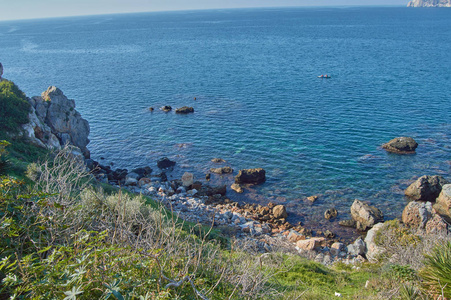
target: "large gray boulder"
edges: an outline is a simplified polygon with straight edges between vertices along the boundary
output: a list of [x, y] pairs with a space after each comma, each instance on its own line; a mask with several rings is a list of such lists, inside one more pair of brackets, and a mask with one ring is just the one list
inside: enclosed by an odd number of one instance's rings
[[240, 170], [238, 174], [235, 178], [235, 183], [240, 184], [258, 184], [262, 183], [266, 181], [265, 170], [261, 168], [257, 168], [253, 169], [246, 169]]
[[443, 186], [443, 187], [434, 207], [441, 216], [445, 218], [448, 222], [451, 222], [451, 184], [447, 184]]
[[387, 143], [382, 145], [382, 148], [389, 152], [391, 152], [401, 154], [411, 154], [415, 153], [415, 149], [418, 147], [418, 144], [413, 138], [409, 137], [398, 137], [391, 140]]
[[90, 153], [87, 147], [89, 141], [88, 136], [90, 132], [89, 122], [82, 118], [79, 112], [75, 110], [75, 104], [74, 100], [70, 100], [65, 96], [61, 90], [51, 85], [40, 97], [34, 97], [28, 100], [32, 107], [29, 117], [30, 122], [22, 126], [26, 135], [31, 141], [37, 145], [51, 149], [58, 149], [67, 144], [79, 148], [85, 158], [90, 158]]
[[351, 207], [351, 214], [352, 218], [356, 221], [356, 228], [359, 230], [364, 231], [372, 227], [376, 224], [383, 221], [383, 215], [381, 211], [375, 207], [367, 204], [361, 201], [356, 199]]
[[418, 201], [427, 201], [434, 202], [439, 195], [444, 185], [450, 183], [442, 177], [437, 175], [433, 176], [424, 175], [419, 178], [413, 183], [405, 190], [405, 195], [413, 200]]

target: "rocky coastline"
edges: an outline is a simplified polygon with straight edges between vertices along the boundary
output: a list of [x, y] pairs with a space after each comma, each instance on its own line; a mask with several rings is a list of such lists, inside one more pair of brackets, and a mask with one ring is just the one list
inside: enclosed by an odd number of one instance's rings
[[[324, 264], [330, 264], [336, 261], [354, 263], [369, 260], [382, 250], [374, 245], [375, 233], [384, 226], [384, 214], [377, 208], [363, 201], [356, 199], [350, 208], [351, 219], [338, 222], [342, 226], [354, 227], [362, 236], [352, 241], [345, 242], [329, 230], [315, 232], [302, 224], [292, 224], [287, 221], [288, 213], [285, 206], [272, 203], [265, 205], [241, 204], [227, 198], [228, 190], [239, 193], [248, 188], [266, 182], [265, 170], [261, 168], [239, 170], [232, 185], [228, 187], [224, 185], [215, 186], [209, 184], [211, 173], [206, 174], [206, 178], [196, 179], [192, 173], [186, 172], [180, 179], [168, 180], [167, 173], [177, 167], [177, 162], [164, 157], [157, 161], [155, 170], [149, 166], [145, 166], [131, 170], [111, 168], [91, 159], [88, 148], [89, 123], [75, 109], [75, 102], [67, 98], [59, 88], [49, 87], [41, 96], [29, 98], [31, 109], [28, 124], [23, 125], [23, 134], [34, 144], [47, 149], [60, 149], [67, 145], [71, 146], [73, 154], [83, 159], [95, 180], [121, 188], [125, 188], [131, 192], [148, 196], [162, 204], [185, 221], [219, 227], [239, 243], [249, 245], [252, 250], [264, 253], [275, 250], [280, 250], [308, 257]], [[422, 176], [405, 190], [406, 197], [412, 200], [405, 208], [402, 214], [402, 223], [411, 228], [428, 233], [444, 233], [449, 234], [451, 217], [451, 184], [442, 176]], [[395, 155], [414, 154], [418, 145], [412, 138], [400, 137], [392, 140], [381, 147]], [[234, 170], [230, 167], [210, 168], [212, 174], [231, 174]], [[328, 220], [337, 218], [337, 210], [332, 208], [325, 211], [324, 218]], [[184, 107], [182, 113], [193, 113], [193, 109]], [[224, 163], [224, 159], [214, 158], [213, 163]], [[313, 203], [318, 197], [312, 196], [307, 199]], [[170, 111], [171, 107], [164, 107], [163, 111]]]
[[410, 7], [451, 7], [451, 0], [412, 0], [414, 1], [410, 1], [407, 6]]

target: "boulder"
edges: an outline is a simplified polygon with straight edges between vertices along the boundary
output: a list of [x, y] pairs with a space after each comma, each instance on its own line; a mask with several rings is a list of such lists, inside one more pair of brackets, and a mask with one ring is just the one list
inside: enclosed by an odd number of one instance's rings
[[372, 227], [376, 224], [383, 221], [383, 215], [381, 211], [375, 207], [367, 204], [361, 201], [356, 199], [351, 207], [351, 214], [352, 218], [356, 221], [356, 229], [364, 231]]
[[174, 161], [172, 161], [166, 157], [163, 157], [157, 161], [157, 167], [161, 169], [166, 169], [172, 167], [176, 165], [176, 162]]
[[353, 256], [364, 255], [366, 250], [366, 245], [364, 241], [360, 237], [352, 244], [348, 245], [347, 250], [348, 248], [348, 253]]
[[179, 114], [183, 114], [194, 113], [194, 109], [193, 107], [189, 107], [186, 106], [176, 109], [176, 113]]
[[449, 236], [449, 227], [448, 223], [444, 221], [444, 220], [439, 214], [435, 213], [432, 217], [427, 223], [425, 227], [426, 233], [429, 234], [448, 234]]
[[418, 202], [412, 201], [407, 205], [403, 211], [402, 216], [402, 222], [406, 225], [412, 227], [418, 227], [424, 229], [427, 223], [432, 217], [432, 202]]
[[266, 181], [265, 170], [261, 168], [257, 168], [253, 169], [246, 169], [240, 170], [238, 174], [235, 178], [235, 183], [240, 184], [258, 184], [262, 183]]
[[338, 256], [341, 252], [346, 251], [346, 245], [342, 243], [338, 242], [336, 242], [331, 245], [330, 250], [331, 255], [336, 256]]
[[194, 175], [192, 173], [186, 172], [185, 172], [182, 177], [181, 179], [184, 187], [188, 187], [192, 185], [194, 182]]
[[306, 198], [307, 200], [313, 203], [319, 198], [318, 196], [314, 195], [315, 196], [310, 196]]
[[142, 187], [151, 183], [152, 182], [150, 178], [142, 177], [144, 178], [139, 179], [138, 184], [139, 187]]
[[308, 239], [304, 240], [300, 240], [296, 242], [296, 245], [299, 249], [307, 251], [317, 249], [321, 247], [324, 242], [325, 244], [326, 239], [322, 237], [316, 237]]
[[276, 205], [272, 210], [273, 214], [275, 219], [286, 219], [288, 216], [286, 209], [287, 208], [283, 205]]
[[170, 112], [172, 109], [172, 107], [167, 105], [162, 107], [159, 109], [165, 112]]
[[233, 169], [230, 167], [222, 167], [220, 168], [212, 168], [211, 167], [210, 172], [218, 174], [229, 174], [233, 173]]
[[135, 173], [129, 173], [125, 178], [125, 185], [130, 186], [134, 186], [138, 185], [139, 179], [139, 175]]
[[231, 189], [238, 193], [243, 193], [244, 191], [242, 187], [238, 184], [235, 183], [231, 185]]
[[213, 158], [211, 161], [215, 163], [225, 163], [226, 161], [224, 159], [218, 158]]
[[368, 231], [364, 241], [365, 241], [366, 247], [366, 255], [367, 259], [371, 262], [373, 262], [377, 261], [377, 256], [383, 253], [384, 249], [381, 247], [376, 245], [375, 241], [374, 241], [376, 234], [384, 225], [384, 223], [378, 223], [373, 226], [373, 228]]
[[325, 219], [329, 220], [337, 217], [338, 213], [338, 212], [335, 208], [331, 208], [326, 210], [324, 215]]
[[445, 184], [442, 189], [440, 194], [438, 197], [434, 206], [437, 212], [449, 222], [451, 222], [451, 184]]
[[152, 171], [153, 171], [150, 167], [146, 166], [147, 167], [142, 167], [134, 169], [131, 172], [135, 173], [141, 176], [141, 177], [145, 177], [151, 175]]
[[439, 195], [442, 189], [442, 186], [450, 182], [442, 177], [437, 175], [431, 176], [424, 175], [419, 178], [413, 183], [405, 190], [405, 195], [413, 200], [418, 201], [427, 201], [434, 202]]
[[226, 192], [226, 185], [218, 186], [213, 186], [203, 185], [198, 194], [201, 196], [212, 196], [220, 194], [220, 195], [225, 196]]
[[345, 227], [354, 227], [355, 229], [356, 225], [357, 225], [355, 220], [351, 219], [352, 220], [343, 220], [339, 221], [339, 225]]
[[391, 152], [401, 154], [411, 154], [415, 153], [415, 149], [418, 147], [418, 144], [413, 138], [409, 137], [398, 137], [391, 140], [387, 143], [382, 145], [382, 148], [389, 152]]

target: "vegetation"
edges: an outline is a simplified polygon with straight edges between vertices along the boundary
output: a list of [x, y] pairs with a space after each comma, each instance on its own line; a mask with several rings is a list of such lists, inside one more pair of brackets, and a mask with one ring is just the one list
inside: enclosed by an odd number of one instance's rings
[[245, 251], [233, 244], [233, 239], [223, 236], [220, 231], [204, 226], [187, 223], [177, 218], [160, 203], [146, 197], [97, 183], [87, 171], [83, 162], [72, 156], [67, 148], [53, 154], [32, 145], [17, 135], [19, 125], [26, 123], [29, 105], [24, 94], [12, 82], [2, 81], [0, 87], [0, 299], [185, 299], [332, 299], [337, 292], [347, 299], [451, 299], [451, 244], [449, 236], [422, 235], [405, 228], [398, 220], [388, 221], [375, 237], [376, 244], [384, 249], [380, 254], [377, 263], [353, 265], [338, 263], [328, 267], [296, 255], [277, 253], [256, 253]]
[[0, 82], [0, 138], [5, 139], [6, 133], [18, 133], [20, 125], [28, 123], [28, 113], [30, 109], [30, 106], [24, 93], [12, 82], [4, 80]]

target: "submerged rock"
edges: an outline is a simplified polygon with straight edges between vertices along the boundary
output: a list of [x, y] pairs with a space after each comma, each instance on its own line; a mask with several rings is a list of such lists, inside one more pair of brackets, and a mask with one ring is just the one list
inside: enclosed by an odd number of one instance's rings
[[416, 201], [427, 201], [434, 202], [439, 195], [442, 189], [442, 186], [450, 182], [442, 177], [437, 175], [431, 176], [424, 175], [419, 178], [413, 183], [405, 190], [405, 195], [412, 199]]
[[418, 146], [418, 144], [413, 138], [409, 137], [399, 137], [391, 140], [387, 143], [382, 145], [382, 148], [389, 152], [391, 152], [401, 154], [411, 154], [415, 153], [415, 150]]
[[244, 191], [242, 187], [238, 184], [235, 183], [231, 185], [231, 189], [238, 193], [243, 193]]
[[337, 217], [338, 213], [338, 212], [335, 208], [331, 208], [326, 210], [324, 215], [325, 219], [329, 220]]
[[220, 168], [212, 168], [211, 167], [210, 172], [218, 174], [229, 174], [233, 173], [233, 169], [230, 167], [222, 167]]
[[240, 170], [238, 174], [235, 178], [235, 183], [240, 184], [248, 184], [246, 183], [253, 184], [258, 184], [262, 183], [266, 181], [265, 170], [261, 168], [256, 168], [254, 169], [246, 169]]

